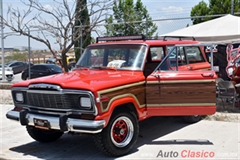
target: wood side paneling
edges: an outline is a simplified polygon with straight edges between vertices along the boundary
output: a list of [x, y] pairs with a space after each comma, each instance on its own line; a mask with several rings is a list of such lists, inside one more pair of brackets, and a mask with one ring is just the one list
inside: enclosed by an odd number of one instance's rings
[[207, 83], [203, 83], [199, 82], [199, 83], [185, 83], [177, 84], [179, 83], [172, 84], [174, 83], [168, 84], [147, 84], [146, 93], [147, 104], [163, 104], [186, 103], [215, 103], [216, 101], [216, 88], [215, 83], [211, 82]]
[[114, 90], [114, 88], [112, 91], [100, 94], [100, 97], [107, 97], [108, 99], [108, 101], [102, 102], [101, 108], [102, 106], [102, 111], [107, 111], [108, 109], [109, 103], [112, 99], [117, 98], [120, 96], [125, 95], [132, 96], [133, 94], [134, 98], [135, 96], [140, 105], [146, 104], [145, 103], [145, 86], [146, 85], [142, 84], [138, 86], [136, 86], [120, 89], [119, 89]]

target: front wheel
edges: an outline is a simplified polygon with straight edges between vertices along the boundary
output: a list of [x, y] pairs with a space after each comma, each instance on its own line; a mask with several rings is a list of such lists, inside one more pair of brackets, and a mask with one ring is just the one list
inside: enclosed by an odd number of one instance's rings
[[98, 148], [103, 152], [106, 154], [114, 156], [119, 156], [123, 155], [127, 153], [132, 149], [135, 144], [136, 143], [139, 132], [139, 126], [138, 121], [134, 113], [128, 113], [122, 112], [124, 113], [120, 113], [114, 114], [110, 120], [108, 125], [104, 128], [102, 132], [95, 135], [94, 136], [95, 143], [97, 147]]
[[31, 137], [37, 141], [44, 143], [52, 142], [58, 140], [63, 134], [63, 132], [52, 130], [44, 130], [38, 129], [34, 127], [30, 126], [25, 127], [27, 128], [28, 133]]

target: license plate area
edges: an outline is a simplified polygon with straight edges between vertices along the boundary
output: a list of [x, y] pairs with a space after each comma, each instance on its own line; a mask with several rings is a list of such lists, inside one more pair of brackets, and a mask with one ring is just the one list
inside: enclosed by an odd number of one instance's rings
[[46, 120], [34, 118], [34, 120], [33, 118], [35, 128], [44, 129], [45, 130], [49, 130], [50, 128], [50, 124], [48, 120]]

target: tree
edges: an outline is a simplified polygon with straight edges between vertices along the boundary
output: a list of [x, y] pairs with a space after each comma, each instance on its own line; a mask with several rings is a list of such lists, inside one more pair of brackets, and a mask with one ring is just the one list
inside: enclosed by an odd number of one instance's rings
[[114, 2], [113, 11], [113, 15], [112, 15], [108, 18], [106, 18], [106, 21], [107, 25], [105, 25], [106, 30], [105, 34], [109, 36], [126, 35], [133, 35], [146, 34], [147, 31], [147, 36], [152, 36], [157, 29], [156, 23], [155, 25], [148, 13], [147, 9], [143, 5], [141, 1], [142, 0], [137, 0], [136, 4], [134, 6], [133, 0], [121, 0], [117, 1], [115, 0]]
[[[199, 2], [199, 4], [193, 7], [191, 11], [191, 17], [199, 16], [203, 16], [203, 15], [205, 16], [209, 14], [209, 8], [205, 2], [204, 1], [200, 1], [202, 2]], [[196, 24], [209, 20], [209, 17], [204, 17], [206, 18], [200, 18], [192, 19], [194, 25], [195, 24]]]
[[[54, 37], [59, 45], [60, 50], [62, 58], [62, 66], [65, 72], [69, 71], [68, 70], [66, 59], [66, 54], [80, 38], [86, 36], [92, 31], [94, 31], [97, 25], [105, 20], [101, 17], [105, 17], [107, 10], [113, 6], [112, 2], [108, 0], [93, 0], [88, 3], [81, 6], [81, 8], [72, 13], [72, 8], [76, 8], [76, 1], [62, 0], [53, 0], [51, 6], [45, 6], [41, 4], [38, 0], [20, 0], [27, 8], [27, 10], [21, 11], [17, 8], [10, 6], [8, 7], [7, 18], [1, 17], [3, 20], [2, 22], [4, 26], [9, 27], [13, 31], [21, 35], [27, 36], [46, 45], [53, 55], [55, 52], [52, 46], [53, 46], [54, 42], [50, 42], [48, 38], [50, 37]], [[77, 29], [74, 25], [77, 20], [83, 19], [80, 13], [86, 11], [84, 10], [88, 9], [91, 21], [89, 26], [88, 20], [80, 22], [84, 22]], [[33, 29], [38, 31], [37, 35], [32, 34], [27, 32], [28, 28]]]
[[[229, 14], [231, 13], [232, 1], [233, 0], [209, 0], [209, 5], [203, 1], [199, 2], [199, 4], [193, 7], [191, 11], [191, 17], [200, 16], [216, 15], [219, 14]], [[215, 18], [217, 17], [205, 17], [203, 18], [192, 18], [193, 24], [197, 24], [202, 22], [207, 21], [211, 19]], [[234, 0], [234, 12], [240, 12], [240, 1], [238, 0]]]
[[[77, 30], [83, 24], [88, 25], [86, 26], [81, 28], [84, 30], [88, 30], [89, 28], [90, 22], [90, 18], [88, 12], [88, 8], [86, 6], [87, 3], [86, 0], [77, 0], [77, 4], [76, 7], [75, 12], [79, 14], [76, 14], [75, 26], [75, 30]], [[91, 34], [90, 32], [82, 36], [79, 40], [75, 42], [74, 47], [76, 62], [80, 57], [81, 55], [83, 50], [91, 43]], [[76, 34], [75, 38], [76, 37], [78, 37], [82, 32], [81, 30], [80, 33]]]

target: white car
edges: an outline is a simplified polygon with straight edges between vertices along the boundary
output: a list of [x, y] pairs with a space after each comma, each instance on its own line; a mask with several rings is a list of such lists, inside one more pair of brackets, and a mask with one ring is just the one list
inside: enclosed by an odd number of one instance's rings
[[[6, 78], [5, 79], [9, 82], [10, 82], [14, 79], [14, 75], [12, 70], [8, 68], [9, 69], [5, 69], [5, 74]], [[4, 79], [2, 77], [2, 68], [0, 68], [0, 80]]]

